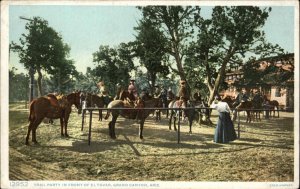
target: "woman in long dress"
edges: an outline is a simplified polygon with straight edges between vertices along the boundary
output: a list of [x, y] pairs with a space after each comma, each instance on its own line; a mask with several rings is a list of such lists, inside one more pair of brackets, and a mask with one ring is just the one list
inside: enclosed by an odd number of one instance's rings
[[233, 141], [238, 138], [237, 137], [234, 127], [233, 123], [230, 117], [230, 110], [229, 105], [225, 102], [220, 101], [220, 99], [219, 97], [215, 99], [215, 100], [211, 106], [211, 108], [212, 108], [216, 109], [219, 113], [219, 116], [217, 124], [215, 131], [214, 140], [214, 142], [219, 143], [228, 143], [229, 141]]

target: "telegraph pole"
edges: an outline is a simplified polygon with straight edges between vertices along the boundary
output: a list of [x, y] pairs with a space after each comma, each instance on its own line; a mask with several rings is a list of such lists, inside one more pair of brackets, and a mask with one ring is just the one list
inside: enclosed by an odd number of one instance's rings
[[[29, 86], [30, 90], [29, 89], [30, 94], [29, 95], [29, 103], [33, 100], [34, 88], [34, 75], [35, 71], [32, 65], [32, 63], [29, 69], [30, 82]], [[18, 18], [29, 21], [33, 21], [34, 20], [21, 16]]]

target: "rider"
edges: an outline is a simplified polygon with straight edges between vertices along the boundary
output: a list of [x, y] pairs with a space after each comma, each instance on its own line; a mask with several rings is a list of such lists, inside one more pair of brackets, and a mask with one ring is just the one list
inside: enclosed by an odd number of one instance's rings
[[175, 95], [172, 91], [172, 90], [170, 86], [167, 93], [167, 99], [169, 100], [173, 100], [175, 97]]
[[195, 101], [199, 102], [203, 101], [202, 100], [200, 92], [195, 92], [193, 96]]
[[[178, 95], [179, 97], [182, 101], [182, 107], [187, 107], [187, 101], [190, 99], [188, 90], [186, 86], [186, 81], [184, 80], [180, 80], [180, 87]], [[185, 117], [185, 115], [183, 115], [183, 120]]]
[[136, 80], [132, 79], [131, 78], [130, 83], [128, 87], [128, 91], [130, 96], [129, 98], [132, 102], [133, 101], [137, 100], [138, 95], [136, 86], [135, 85], [135, 81]]
[[160, 96], [161, 92], [161, 90], [158, 85], [153, 86], [155, 87], [154, 96], [156, 98], [158, 98]]
[[114, 99], [115, 100], [116, 100], [120, 99], [120, 95], [122, 90], [124, 90], [121, 84], [119, 83], [117, 83], [116, 86], [116, 95]]
[[101, 82], [98, 82], [97, 86], [98, 86], [100, 94], [100, 96], [103, 96], [104, 98], [105, 105], [106, 104], [110, 103], [109, 102], [109, 97], [107, 87], [105, 85], [104, 81], [99, 81]]

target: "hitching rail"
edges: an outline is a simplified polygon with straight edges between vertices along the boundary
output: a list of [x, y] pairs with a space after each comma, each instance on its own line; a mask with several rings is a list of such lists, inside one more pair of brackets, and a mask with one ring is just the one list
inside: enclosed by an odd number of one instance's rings
[[[90, 145], [91, 141], [91, 135], [92, 119], [92, 115], [93, 111], [100, 110], [175, 110], [180, 111], [192, 109], [196, 110], [207, 109], [212, 109], [214, 108], [204, 107], [188, 107], [186, 108], [83, 108], [82, 111], [82, 126], [81, 131], [83, 131], [84, 120], [86, 111], [89, 111], [90, 116], [89, 117], [89, 126], [88, 141], [88, 145]], [[240, 138], [240, 117], [239, 112], [242, 111], [250, 110], [251, 111], [273, 111], [273, 110], [267, 109], [239, 109], [241, 110], [237, 111], [238, 131], [238, 136], [236, 137]], [[177, 139], [178, 145], [180, 142], [180, 114], [179, 112], [177, 135]], [[282, 112], [283, 110], [278, 110], [280, 111]], [[275, 111], [279, 111], [277, 110], [275, 110]]]

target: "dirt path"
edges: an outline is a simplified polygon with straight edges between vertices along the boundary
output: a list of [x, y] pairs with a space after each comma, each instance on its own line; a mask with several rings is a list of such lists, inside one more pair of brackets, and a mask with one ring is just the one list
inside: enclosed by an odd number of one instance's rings
[[[181, 143], [177, 145], [177, 132], [168, 129], [168, 120], [163, 117], [162, 121], [156, 123], [152, 117], [146, 120], [144, 131], [144, 139], [140, 140], [138, 136], [138, 124], [131, 120], [118, 119], [116, 127], [117, 140], [111, 140], [108, 135], [107, 121], [98, 122], [96, 114], [93, 119], [92, 132], [92, 142], [89, 147], [87, 142], [88, 134], [88, 125], [86, 122], [83, 131], [81, 131], [81, 117], [72, 112], [70, 120], [69, 129], [70, 138], [60, 138], [59, 120], [53, 125], [42, 123], [37, 132], [37, 140], [41, 142], [39, 146], [28, 146], [24, 145], [27, 130], [26, 111], [12, 109], [16, 115], [10, 119], [9, 176], [11, 180], [143, 180], [184, 181], [293, 181], [294, 144], [293, 117], [290, 113], [282, 114], [282, 117], [251, 124], [241, 124], [241, 138], [229, 144], [217, 144], [212, 142], [214, 130], [214, 126], [201, 125], [195, 124], [193, 128], [193, 133], [189, 135], [187, 123], [184, 123], [181, 129]], [[217, 116], [213, 115], [212, 122], [216, 122]]]

